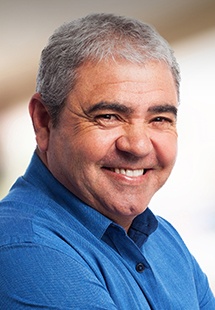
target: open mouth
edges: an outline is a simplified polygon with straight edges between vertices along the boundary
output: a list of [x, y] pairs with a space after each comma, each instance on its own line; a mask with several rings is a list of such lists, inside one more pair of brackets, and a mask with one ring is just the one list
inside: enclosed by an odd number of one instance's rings
[[138, 177], [144, 175], [146, 173], [147, 169], [137, 169], [131, 170], [133, 169], [116, 168], [108, 168], [104, 167], [104, 168], [116, 173], [119, 174], [125, 175], [129, 177]]

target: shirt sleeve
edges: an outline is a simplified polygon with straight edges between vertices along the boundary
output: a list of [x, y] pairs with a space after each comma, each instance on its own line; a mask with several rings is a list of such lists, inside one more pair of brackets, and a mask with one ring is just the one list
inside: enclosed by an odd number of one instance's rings
[[110, 296], [104, 284], [96, 276], [87, 264], [80, 262], [61, 252], [45, 246], [20, 244], [15, 246], [5, 247], [0, 250], [0, 309], [64, 309], [79, 309], [83, 310], [87, 309], [104, 310], [116, 310], [117, 308]]
[[209, 285], [207, 276], [204, 273], [201, 269], [199, 265], [193, 256], [191, 256], [193, 260], [194, 271], [195, 277], [196, 288], [198, 296], [199, 302], [199, 306], [201, 310], [215, 310], [215, 298]]
[[[181, 287], [182, 290], [187, 290], [189, 296], [190, 293], [190, 299], [183, 299], [184, 305], [187, 303], [187, 308], [185, 309], [190, 309], [190, 303], [191, 299], [196, 297], [198, 304], [198, 309], [205, 310], [215, 310], [215, 299], [212, 291], [209, 285], [208, 279], [206, 275], [202, 270], [198, 263], [194, 257], [190, 252], [183, 240], [176, 229], [167, 221], [161, 217], [157, 217], [159, 221], [159, 229], [154, 235], [155, 239], [154, 244], [156, 244], [156, 251], [166, 252], [166, 256], [170, 253], [169, 259], [168, 257], [166, 261], [171, 262], [170, 257], [174, 254], [173, 264], [173, 268], [170, 270], [176, 270], [176, 274], [174, 276], [174, 282], [177, 283], [178, 278], [178, 287]], [[165, 268], [161, 268], [163, 269], [159, 269], [159, 275], [162, 275], [163, 280], [165, 274], [162, 273]], [[153, 263], [159, 265], [159, 261], [154, 259], [153, 258]], [[158, 259], [160, 260], [161, 255], [158, 255]], [[182, 272], [178, 272], [179, 269]], [[166, 271], [171, 273], [169, 270]], [[167, 279], [167, 273], [166, 276]]]

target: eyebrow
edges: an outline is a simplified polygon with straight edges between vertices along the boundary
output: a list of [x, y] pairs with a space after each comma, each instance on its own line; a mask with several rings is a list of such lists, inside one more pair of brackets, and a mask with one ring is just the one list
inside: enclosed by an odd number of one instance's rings
[[169, 104], [166, 104], [162, 105], [157, 105], [149, 107], [148, 112], [153, 113], [159, 114], [160, 113], [172, 113], [176, 118], [177, 114], [178, 109], [173, 105]]
[[129, 114], [133, 112], [133, 110], [132, 108], [127, 106], [123, 104], [121, 104], [117, 102], [110, 102], [102, 101], [98, 103], [97, 103], [92, 106], [86, 111], [88, 115], [94, 112], [105, 110], [111, 110], [117, 112], [123, 113], [128, 115]]

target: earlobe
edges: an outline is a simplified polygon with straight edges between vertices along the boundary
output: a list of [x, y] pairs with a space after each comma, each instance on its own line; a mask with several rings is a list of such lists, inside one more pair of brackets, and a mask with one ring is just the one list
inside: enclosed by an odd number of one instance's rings
[[41, 153], [42, 152], [43, 153], [47, 151], [48, 147], [51, 120], [48, 112], [47, 109], [43, 103], [41, 96], [39, 93], [37, 93], [33, 95], [29, 104], [29, 111], [32, 121], [34, 129], [36, 136], [37, 145]]

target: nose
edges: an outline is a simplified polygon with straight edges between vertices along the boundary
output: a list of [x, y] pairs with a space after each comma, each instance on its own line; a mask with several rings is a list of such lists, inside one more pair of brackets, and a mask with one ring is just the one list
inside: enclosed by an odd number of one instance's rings
[[124, 131], [122, 135], [116, 140], [116, 148], [122, 152], [130, 153], [134, 156], [139, 157], [143, 157], [148, 155], [153, 149], [153, 144], [149, 132], [144, 124], [139, 124], [133, 125], [135, 124], [130, 124]]

